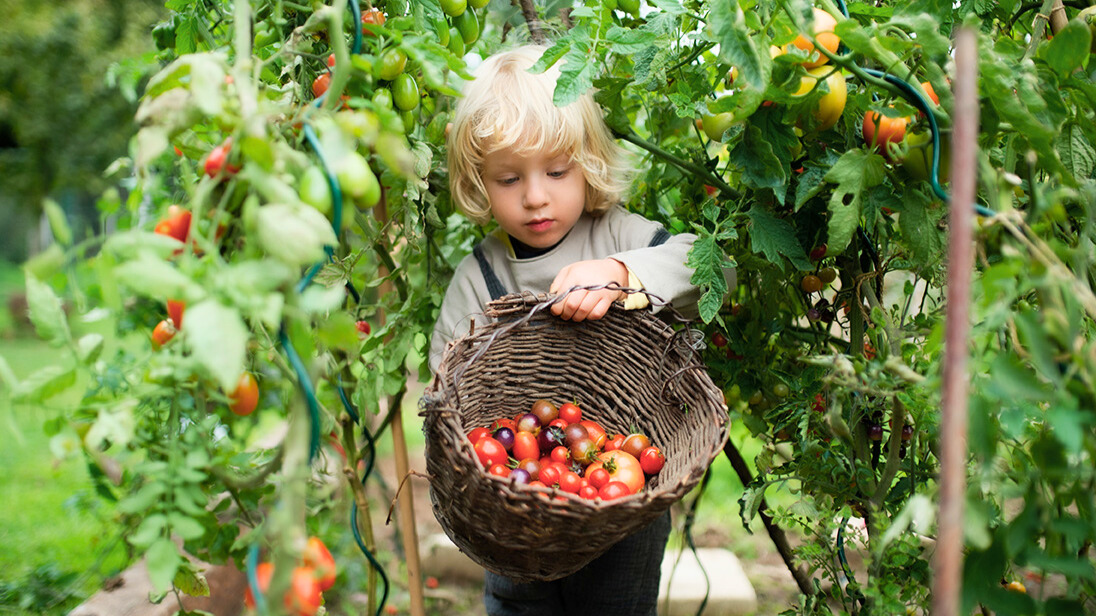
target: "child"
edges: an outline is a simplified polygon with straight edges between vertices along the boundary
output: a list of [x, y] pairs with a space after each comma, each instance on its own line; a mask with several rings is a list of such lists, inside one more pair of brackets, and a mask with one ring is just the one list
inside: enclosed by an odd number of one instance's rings
[[[623, 287], [644, 288], [682, 311], [694, 311], [700, 291], [689, 282], [693, 271], [684, 264], [695, 237], [689, 234], [671, 236], [662, 226], [621, 208], [629, 170], [624, 151], [613, 139], [590, 93], [562, 109], [552, 103], [558, 67], [537, 75], [528, 71], [545, 49], [531, 46], [493, 55], [478, 68], [457, 106], [448, 139], [448, 162], [452, 197], [458, 209], [481, 226], [494, 219], [498, 226], [459, 265], [445, 295], [432, 340], [431, 365], [436, 371], [447, 343], [469, 331], [469, 321], [481, 313], [486, 303], [510, 292], [561, 293], [573, 287], [616, 283]], [[669, 512], [649, 527], [625, 539], [576, 574], [551, 582], [518, 583], [487, 571], [484, 596], [488, 614], [616, 614], [638, 616], [656, 613], [660, 566], [670, 526]], [[576, 321], [602, 318], [613, 302], [623, 301], [627, 309], [647, 307], [646, 295], [604, 290], [572, 292], [550, 309], [559, 317]]]

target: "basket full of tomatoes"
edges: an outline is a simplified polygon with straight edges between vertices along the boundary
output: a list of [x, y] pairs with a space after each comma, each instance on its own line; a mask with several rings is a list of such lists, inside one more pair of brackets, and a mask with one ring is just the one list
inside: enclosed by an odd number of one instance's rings
[[492, 321], [450, 344], [439, 368], [420, 404], [426, 436], [426, 463], [436, 519], [460, 549], [485, 568], [518, 581], [554, 580], [578, 571], [618, 541], [650, 524], [698, 483], [727, 440], [727, 413], [723, 398], [688, 341], [688, 327], [674, 327], [648, 310], [627, 311], [615, 305], [602, 319], [577, 323], [560, 319], [544, 309], [552, 300], [526, 294], [506, 296], [488, 305], [486, 314]]

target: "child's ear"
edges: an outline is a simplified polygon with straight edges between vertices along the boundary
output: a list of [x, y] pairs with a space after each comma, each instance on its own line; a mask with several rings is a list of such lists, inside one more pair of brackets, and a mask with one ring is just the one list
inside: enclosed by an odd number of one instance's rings
[[450, 134], [453, 125], [452, 122], [448, 122], [446, 126], [445, 131], [445, 137], [448, 138]]

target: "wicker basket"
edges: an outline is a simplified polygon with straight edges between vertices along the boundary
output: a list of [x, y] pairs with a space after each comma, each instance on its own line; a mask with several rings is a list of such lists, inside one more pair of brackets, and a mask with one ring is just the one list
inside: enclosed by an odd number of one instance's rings
[[[519, 581], [554, 580], [578, 571], [618, 541], [648, 525], [696, 485], [727, 440], [727, 414], [721, 391], [714, 384], [681, 334], [692, 330], [673, 328], [646, 310], [627, 311], [614, 306], [603, 319], [576, 323], [552, 316], [544, 299], [528, 295], [510, 295], [488, 305], [487, 315], [495, 320], [451, 344], [420, 405], [426, 439], [426, 461], [436, 519], [460, 549], [485, 568]], [[607, 502], [585, 500], [561, 491], [515, 484], [485, 472], [466, 437], [468, 430], [527, 409], [540, 397], [558, 403], [578, 399], [585, 418], [597, 421], [610, 432], [626, 432], [634, 425], [665, 452], [665, 468], [637, 494]]]

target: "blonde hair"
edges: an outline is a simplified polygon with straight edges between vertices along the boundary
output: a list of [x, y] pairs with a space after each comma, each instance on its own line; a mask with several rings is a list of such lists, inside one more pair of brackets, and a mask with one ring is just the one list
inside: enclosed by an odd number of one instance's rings
[[582, 171], [587, 184], [585, 206], [587, 213], [599, 215], [623, 200], [629, 181], [626, 151], [614, 141], [598, 106], [589, 92], [562, 109], [553, 103], [553, 95], [559, 74], [557, 65], [538, 75], [528, 71], [544, 53], [545, 47], [530, 45], [492, 55], [476, 70], [474, 80], [467, 84], [457, 105], [447, 140], [449, 178], [452, 198], [457, 208], [477, 224], [485, 224], [491, 220], [490, 206], [481, 175], [485, 155], [500, 149], [512, 148], [519, 153], [545, 152], [567, 154]]

